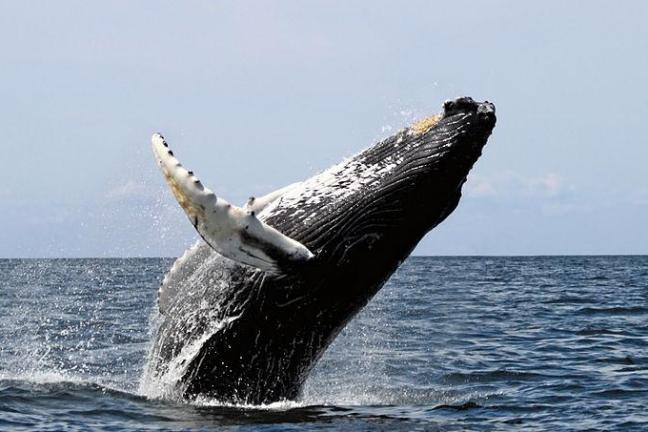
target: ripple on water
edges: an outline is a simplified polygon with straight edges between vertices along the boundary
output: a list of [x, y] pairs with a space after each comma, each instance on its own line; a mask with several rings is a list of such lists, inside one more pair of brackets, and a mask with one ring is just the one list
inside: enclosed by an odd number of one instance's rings
[[648, 399], [647, 315], [648, 257], [515, 257], [413, 258], [407, 261], [366, 309], [345, 329], [315, 369], [299, 399], [263, 406], [233, 406], [206, 399], [188, 403], [153, 398], [137, 392], [148, 348], [150, 319], [155, 313], [156, 288], [171, 260], [0, 260], [0, 430], [184, 430], [188, 429], [275, 430], [576, 430], [644, 430], [648, 422], [645, 406]]

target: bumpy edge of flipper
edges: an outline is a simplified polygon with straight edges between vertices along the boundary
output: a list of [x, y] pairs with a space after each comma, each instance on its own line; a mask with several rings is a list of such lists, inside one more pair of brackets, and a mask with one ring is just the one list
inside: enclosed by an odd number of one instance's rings
[[192, 224], [204, 240], [216, 251], [229, 259], [267, 271], [279, 271], [310, 260], [314, 256], [306, 247], [297, 241], [286, 236], [258, 219], [252, 209], [248, 211], [233, 205], [218, 197], [209, 189], [205, 187], [193, 172], [184, 168], [169, 148], [162, 135], [155, 133], [152, 138], [152, 148], [157, 161], [170, 189]]

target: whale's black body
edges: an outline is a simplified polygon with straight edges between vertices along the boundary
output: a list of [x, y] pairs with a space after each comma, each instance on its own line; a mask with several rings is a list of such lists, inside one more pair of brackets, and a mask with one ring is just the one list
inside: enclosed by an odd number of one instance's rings
[[148, 368], [147, 378], [184, 397], [209, 396], [226, 402], [257, 404], [296, 398], [309, 371], [343, 327], [375, 294], [426, 233], [446, 218], [457, 206], [467, 174], [479, 156], [495, 124], [494, 106], [489, 103], [477, 103], [468, 97], [445, 103], [442, 115], [402, 131], [370, 148], [353, 158], [307, 181], [270, 206], [259, 215], [262, 220], [308, 247], [316, 256], [309, 263], [277, 273], [264, 272], [221, 257], [202, 242], [175, 264], [163, 287], [160, 300], [163, 313]]

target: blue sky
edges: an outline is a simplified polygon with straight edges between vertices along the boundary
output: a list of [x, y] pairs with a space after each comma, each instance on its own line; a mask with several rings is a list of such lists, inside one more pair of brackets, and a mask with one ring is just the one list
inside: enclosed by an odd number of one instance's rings
[[307, 177], [355, 153], [415, 119], [439, 110], [444, 99], [465, 95], [496, 102], [499, 121], [484, 154], [469, 177], [459, 209], [420, 243], [417, 254], [627, 254], [648, 253], [648, 200], [646, 120], [648, 116], [648, 2], [559, 1], [357, 2], [58, 2], [0, 1], [0, 253], [0, 257], [103, 256], [175, 256], [194, 241], [194, 231], [164, 186], [149, 150], [151, 132], [162, 131], [181, 159], [217, 193], [235, 203]]

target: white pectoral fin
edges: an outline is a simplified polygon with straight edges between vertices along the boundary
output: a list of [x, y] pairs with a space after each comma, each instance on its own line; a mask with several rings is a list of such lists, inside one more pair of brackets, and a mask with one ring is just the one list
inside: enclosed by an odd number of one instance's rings
[[193, 225], [202, 237], [211, 247], [222, 255], [235, 261], [269, 271], [274, 271], [310, 260], [314, 256], [306, 247], [299, 242], [286, 236], [258, 219], [253, 210], [246, 210], [232, 205], [223, 199], [218, 197], [209, 189], [203, 186], [199, 179], [192, 172], [185, 169], [175, 157], [162, 136], [155, 133], [152, 138], [153, 151], [163, 174], [173, 194]]

